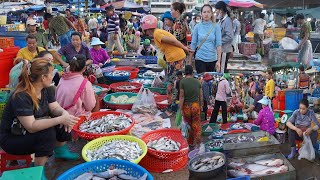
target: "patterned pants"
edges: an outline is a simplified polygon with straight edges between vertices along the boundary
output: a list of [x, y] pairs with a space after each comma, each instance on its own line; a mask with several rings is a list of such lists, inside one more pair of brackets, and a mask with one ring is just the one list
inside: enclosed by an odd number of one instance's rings
[[176, 72], [180, 70], [182, 70], [184, 61], [184, 60], [185, 59], [173, 62], [171, 62], [167, 63], [167, 75], [168, 81], [167, 79], [168, 84], [167, 88], [167, 92], [169, 107], [173, 104], [174, 100], [175, 100], [178, 93], [175, 87], [174, 86], [174, 82], [176, 78]]
[[200, 144], [201, 140], [201, 134], [200, 115], [200, 106], [198, 102], [193, 102], [195, 103], [184, 103], [183, 108], [183, 117], [185, 122], [190, 126], [189, 135], [187, 140], [189, 145], [193, 146], [198, 145]]

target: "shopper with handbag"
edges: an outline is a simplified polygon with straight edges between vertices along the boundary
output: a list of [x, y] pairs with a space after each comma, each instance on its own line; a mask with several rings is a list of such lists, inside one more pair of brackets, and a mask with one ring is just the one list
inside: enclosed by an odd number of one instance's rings
[[191, 49], [195, 50], [194, 54], [195, 60], [195, 64], [197, 73], [210, 72], [220, 71], [221, 55], [222, 50], [221, 47], [221, 30], [219, 26], [214, 21], [212, 7], [207, 4], [201, 7], [201, 12], [203, 21], [195, 26], [194, 31], [192, 35]]

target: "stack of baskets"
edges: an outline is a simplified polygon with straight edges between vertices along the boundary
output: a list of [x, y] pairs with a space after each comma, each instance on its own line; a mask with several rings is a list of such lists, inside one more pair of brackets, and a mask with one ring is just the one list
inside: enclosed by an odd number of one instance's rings
[[175, 152], [168, 152], [158, 151], [149, 148], [147, 153], [145, 157], [141, 160], [140, 165], [144, 167], [146, 169], [151, 172], [163, 172], [167, 170], [177, 171], [183, 168], [187, 165], [188, 161], [188, 144], [184, 138], [183, 137], [180, 130], [176, 129], [162, 129], [158, 130], [152, 131], [146, 134], [142, 137], [140, 138], [146, 143], [147, 143], [152, 140], [156, 140], [161, 138], [163, 137], [167, 137], [181, 144], [180, 150]]
[[5, 86], [9, 84], [9, 75], [11, 68], [12, 70], [13, 65], [13, 61], [17, 54], [19, 50], [19, 47], [12, 47], [8, 48], [4, 48], [2, 53], [1, 51], [0, 54], [0, 70], [1, 74], [0, 79], [0, 88], [2, 88], [7, 87]]

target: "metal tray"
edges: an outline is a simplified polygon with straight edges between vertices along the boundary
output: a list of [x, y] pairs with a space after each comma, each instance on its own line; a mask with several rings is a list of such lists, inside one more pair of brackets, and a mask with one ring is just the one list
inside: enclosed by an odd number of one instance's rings
[[257, 137], [258, 136], [267, 136], [269, 137], [269, 141], [261, 142], [241, 143], [236, 143], [238, 144], [232, 143], [225, 143], [223, 147], [226, 154], [228, 158], [231, 157], [237, 157], [253, 155], [260, 154], [271, 153], [275, 153], [280, 152], [280, 144], [278, 140], [272, 135], [265, 131], [256, 131], [258, 132], [245, 133], [233, 134], [229, 134], [222, 136], [225, 138], [232, 137], [236, 137], [240, 135], [253, 136]]
[[128, 58], [127, 58], [120, 58], [119, 57], [120, 61], [116, 61], [113, 63], [117, 66], [131, 66], [138, 67], [145, 66], [145, 59]]
[[[252, 156], [243, 157], [239, 158], [231, 158], [227, 159], [227, 165], [231, 160], [233, 161], [240, 162], [244, 160], [248, 162], [251, 162], [259, 160], [268, 159], [275, 159], [275, 158], [284, 160], [284, 165], [288, 166], [288, 172], [275, 174], [268, 175], [254, 178], [250, 178], [250, 180], [296, 180], [296, 171], [294, 167], [291, 164], [285, 157], [283, 154], [279, 153], [276, 153], [272, 154], [267, 154]], [[228, 166], [227, 169], [228, 171]], [[227, 177], [228, 179], [228, 174]]]

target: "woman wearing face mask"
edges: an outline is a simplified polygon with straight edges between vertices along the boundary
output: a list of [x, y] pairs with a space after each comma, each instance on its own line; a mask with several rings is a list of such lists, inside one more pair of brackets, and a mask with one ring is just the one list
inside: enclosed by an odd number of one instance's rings
[[221, 49], [221, 31], [220, 26], [213, 22], [213, 13], [211, 5], [206, 4], [201, 8], [201, 12], [203, 21], [195, 26], [194, 31], [192, 35], [191, 49], [195, 50], [195, 61], [196, 69], [197, 73], [210, 72], [214, 72], [215, 70], [220, 71], [221, 55], [222, 50]]
[[231, 52], [233, 52], [232, 44], [233, 38], [233, 23], [230, 17], [230, 12], [227, 7], [226, 3], [222, 2], [224, 1], [219, 1], [215, 6], [217, 16], [218, 24], [220, 25], [221, 29], [222, 52], [221, 63], [221, 72], [227, 72], [227, 68], [228, 60], [231, 54]]
[[187, 24], [183, 18], [182, 14], [186, 9], [185, 3], [175, 2], [171, 5], [171, 14], [172, 16], [175, 20], [175, 22], [173, 26], [173, 34], [176, 38], [178, 40], [185, 45], [187, 44], [186, 36], [189, 29]]

